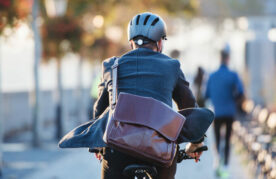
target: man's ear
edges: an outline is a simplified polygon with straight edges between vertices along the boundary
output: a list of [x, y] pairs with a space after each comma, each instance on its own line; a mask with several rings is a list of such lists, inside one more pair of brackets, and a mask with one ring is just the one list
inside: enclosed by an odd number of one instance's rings
[[160, 52], [161, 53], [163, 49], [163, 42], [161, 38], [157, 43], [158, 45], [158, 50], [157, 48], [158, 52]]
[[134, 43], [132, 39], [131, 41], [129, 41], [131, 48], [132, 49], [134, 49], [135, 45], [134, 47]]

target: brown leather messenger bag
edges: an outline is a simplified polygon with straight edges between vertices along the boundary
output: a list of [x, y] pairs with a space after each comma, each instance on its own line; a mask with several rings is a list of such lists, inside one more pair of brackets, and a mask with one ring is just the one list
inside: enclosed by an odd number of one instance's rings
[[117, 101], [117, 71], [119, 58], [117, 58], [112, 67], [112, 83], [113, 87], [112, 92], [112, 102], [110, 106], [111, 109], [103, 140], [111, 147], [127, 154], [160, 166], [170, 167], [176, 154], [177, 145], [176, 141], [185, 122], [185, 117], [180, 114], [164, 103], [149, 97], [145, 97], [121, 92]]

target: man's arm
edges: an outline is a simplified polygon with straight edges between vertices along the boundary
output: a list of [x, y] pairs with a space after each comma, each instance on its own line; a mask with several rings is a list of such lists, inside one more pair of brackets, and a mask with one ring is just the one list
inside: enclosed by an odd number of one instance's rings
[[244, 102], [245, 98], [243, 86], [241, 81], [237, 73], [235, 73], [235, 80], [234, 95], [235, 100], [237, 108], [240, 112], [244, 112], [242, 108], [242, 103]]
[[[178, 107], [178, 109], [182, 109], [186, 108], [197, 107], [197, 104], [192, 92], [189, 87], [189, 83], [187, 82], [183, 73], [179, 68], [179, 77], [177, 83], [173, 92], [173, 98], [176, 103]], [[203, 140], [204, 142], [204, 138], [203, 136], [200, 140], [194, 143], [188, 143], [188, 145], [186, 147], [186, 153], [191, 157], [195, 158], [196, 163], [199, 159], [202, 153], [203, 152], [197, 153], [193, 153], [196, 149], [204, 145]], [[180, 135], [182, 134], [181, 132]]]
[[102, 66], [102, 71], [103, 75], [101, 81], [101, 82], [98, 87], [99, 91], [99, 93], [97, 101], [95, 103], [94, 108], [93, 119], [95, 119], [99, 117], [109, 106], [109, 95], [108, 91], [107, 82], [111, 80], [111, 67], [117, 57], [112, 57], [103, 61]]
[[237, 73], [235, 73], [235, 95], [238, 96], [243, 96], [244, 95], [244, 91], [242, 83]]
[[197, 106], [195, 98], [192, 93], [191, 89], [189, 88], [189, 84], [186, 80], [184, 75], [182, 71], [179, 68], [179, 75], [178, 80], [173, 92], [173, 99], [176, 103], [178, 107], [178, 109], [182, 109], [186, 108], [195, 107]]
[[98, 118], [105, 110], [109, 105], [109, 97], [108, 93], [107, 88], [105, 85], [105, 81], [103, 79], [101, 83], [100, 83], [98, 87], [99, 89], [99, 93], [98, 98], [94, 105], [94, 109], [93, 118], [94, 119]]

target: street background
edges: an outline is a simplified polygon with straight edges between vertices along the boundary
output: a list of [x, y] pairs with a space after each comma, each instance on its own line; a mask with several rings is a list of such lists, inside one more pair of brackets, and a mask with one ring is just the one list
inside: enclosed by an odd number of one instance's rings
[[[58, 149], [56, 143], [51, 141], [46, 142], [39, 148], [33, 148], [27, 144], [23, 144], [20, 140], [24, 141], [28, 140], [28, 135], [26, 132], [25, 135], [16, 139], [11, 143], [4, 143], [4, 178], [13, 178], [36, 179], [38, 178], [43, 179], [47, 179], [84, 178], [82, 179], [91, 178], [100, 178], [100, 162], [95, 158], [94, 154], [89, 153], [87, 149]], [[216, 178], [213, 167], [214, 154], [213, 156], [214, 149], [212, 132], [209, 130], [207, 134], [208, 136], [206, 144], [209, 148], [209, 150], [203, 154], [199, 163], [196, 163], [192, 160], [187, 160], [177, 165], [177, 170], [176, 179], [184, 178], [191, 179], [197, 178], [212, 179]], [[230, 169], [232, 179], [249, 179], [253, 178], [250, 174], [249, 168], [245, 164], [243, 159], [238, 155], [233, 148]], [[184, 148], [185, 144], [180, 147]]]
[[[168, 39], [164, 45], [164, 53], [175, 58], [179, 59], [183, 71], [194, 93], [198, 94], [194, 82], [198, 67], [203, 68], [204, 72], [202, 94], [210, 73], [217, 69], [220, 63], [220, 50], [229, 45], [231, 54], [230, 67], [238, 73], [244, 85], [246, 95], [246, 99], [242, 106], [243, 112], [234, 126], [230, 164], [230, 178], [236, 179], [267, 178], [276, 178], [276, 92], [276, 2], [272, 0], [210, 0], [206, 1], [202, 0], [146, 0], [138, 1], [124, 0], [120, 1], [108, 0], [76, 0], [72, 1], [64, 0], [0, 0], [0, 178], [46, 178], [100, 178], [100, 165], [96, 158], [85, 149], [59, 149], [57, 145], [60, 138], [75, 127], [91, 119], [92, 105], [97, 96], [97, 87], [101, 70], [101, 63], [105, 58], [122, 55], [131, 49], [127, 41], [127, 24], [135, 14], [148, 11], [157, 13], [164, 18], [168, 28]], [[211, 127], [207, 134], [208, 151], [203, 154], [201, 162], [185, 161], [178, 165], [176, 179], [181, 178], [211, 179], [215, 178], [213, 164], [215, 159], [213, 131]], [[213, 109], [210, 103], [206, 101], [207, 108]]]

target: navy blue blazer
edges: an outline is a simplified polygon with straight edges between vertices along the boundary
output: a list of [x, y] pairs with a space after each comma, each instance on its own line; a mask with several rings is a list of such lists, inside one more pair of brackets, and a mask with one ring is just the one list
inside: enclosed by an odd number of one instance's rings
[[[180, 67], [179, 61], [171, 58], [161, 53], [145, 48], [141, 48], [128, 52], [119, 59], [118, 76], [118, 93], [123, 92], [147, 97], [151, 97], [155, 99], [163, 102], [172, 107], [172, 99], [175, 101], [179, 109], [181, 109], [195, 106], [196, 102], [183, 73]], [[103, 75], [101, 84], [99, 86], [99, 97], [94, 106], [94, 119], [103, 113], [111, 101], [112, 97], [112, 91], [111, 66], [114, 64], [115, 58], [111, 58], [103, 61]]]
[[[127, 53], [121, 57], [118, 62], [119, 63], [118, 72], [118, 93], [123, 92], [147, 97], [151, 97], [155, 99], [163, 102], [172, 107], [172, 100], [175, 101], [179, 109], [194, 107], [196, 106], [196, 102], [183, 73], [180, 67], [179, 61], [171, 58], [161, 53], [145, 48], [138, 48]], [[102, 80], [99, 86], [99, 96], [94, 106], [94, 119], [76, 128], [66, 135], [60, 142], [59, 146], [64, 148], [69, 147], [87, 147], [91, 148], [104, 147], [106, 146], [102, 139], [106, 124], [109, 112], [109, 107], [112, 97], [112, 83], [111, 68], [116, 58], [109, 58], [103, 62], [103, 73]]]

